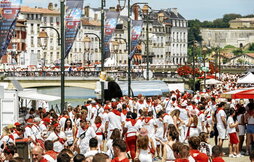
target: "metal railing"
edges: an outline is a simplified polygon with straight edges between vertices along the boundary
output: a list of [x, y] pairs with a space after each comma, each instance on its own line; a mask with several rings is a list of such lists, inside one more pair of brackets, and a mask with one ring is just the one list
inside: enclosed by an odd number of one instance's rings
[[[5, 71], [7, 72], [2, 72], [2, 76], [7, 77], [50, 77], [48, 78], [55, 77], [60, 77], [60, 71]], [[101, 71], [69, 71], [71, 72], [66, 71], [65, 74], [66, 77], [74, 77], [99, 78], [100, 72]], [[182, 78], [174, 72], [154, 72], [153, 75], [153, 79], [158, 79], [160, 80], [168, 78]], [[114, 79], [118, 78], [119, 79], [125, 79], [128, 77], [128, 73], [125, 71], [110, 71], [112, 72], [107, 72], [107, 76], [108, 76]], [[144, 72], [142, 71], [138, 72], [131, 72], [131, 77], [134, 79], [140, 79], [144, 78], [143, 75]]]

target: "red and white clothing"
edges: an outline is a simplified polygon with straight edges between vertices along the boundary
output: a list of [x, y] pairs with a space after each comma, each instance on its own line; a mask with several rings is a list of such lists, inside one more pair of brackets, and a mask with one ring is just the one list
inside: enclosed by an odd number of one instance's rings
[[99, 147], [102, 143], [103, 139], [104, 125], [101, 124], [103, 123], [99, 123], [97, 124], [93, 124], [92, 127], [93, 128], [95, 132], [97, 137]]
[[[80, 152], [81, 154], [85, 154], [89, 148], [89, 140], [92, 138], [96, 137], [96, 134], [93, 128], [91, 127], [86, 128], [88, 129], [82, 129], [84, 128], [79, 127], [77, 134], [77, 138], [81, 139], [80, 140], [78, 145], [80, 146]], [[83, 139], [82, 136], [82, 135], [84, 135]]]
[[108, 113], [108, 117], [106, 122], [110, 123], [109, 124], [108, 129], [108, 138], [110, 138], [112, 131], [116, 128], [117, 128], [121, 131], [122, 128], [121, 121], [122, 123], [121, 118], [122, 120], [121, 115], [122, 114], [118, 111], [114, 109], [113, 111], [112, 109], [112, 111]]
[[60, 133], [53, 132], [52, 131], [46, 140], [50, 140], [53, 141], [57, 140], [58, 141], [54, 142], [54, 151], [59, 153], [60, 152], [64, 149], [64, 145], [65, 141], [64, 139], [66, 139], [65, 133], [62, 131], [58, 132]]

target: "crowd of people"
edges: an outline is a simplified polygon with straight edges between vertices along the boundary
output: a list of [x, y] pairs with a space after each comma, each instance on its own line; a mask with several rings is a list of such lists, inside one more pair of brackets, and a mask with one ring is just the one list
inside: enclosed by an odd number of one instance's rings
[[[52, 109], [48, 111], [42, 107], [36, 108], [31, 108], [25, 117], [24, 124], [18, 121], [12, 125], [9, 125], [3, 129], [0, 142], [1, 150], [1, 157], [0, 161], [20, 162], [24, 161], [17, 151], [16, 142], [20, 139], [26, 139], [31, 149], [31, 157], [33, 162], [67, 162], [71, 161], [78, 162], [127, 162], [131, 161], [138, 162], [150, 162], [154, 161], [177, 162], [206, 162], [210, 161], [215, 162], [224, 162], [223, 157], [228, 156], [231, 158], [239, 158], [244, 155], [249, 156], [252, 161], [254, 161], [254, 152], [252, 152], [252, 144], [254, 141], [254, 102], [252, 99], [248, 100], [242, 100], [224, 99], [220, 97], [221, 93], [239, 88], [235, 83], [236, 78], [233, 76], [225, 75], [223, 78], [223, 84], [208, 88], [203, 92], [196, 91], [194, 94], [186, 92], [182, 93], [178, 90], [169, 92], [166, 97], [159, 96], [149, 97], [145, 97], [141, 95], [131, 98], [126, 96], [108, 101], [103, 105], [100, 100], [94, 99], [90, 99], [81, 105], [75, 107], [69, 106], [62, 114], [58, 114]], [[223, 148], [224, 140], [229, 140], [228, 150], [229, 154], [225, 154]], [[208, 144], [214, 137], [214, 144]], [[246, 149], [242, 148], [245, 141], [246, 143]]]

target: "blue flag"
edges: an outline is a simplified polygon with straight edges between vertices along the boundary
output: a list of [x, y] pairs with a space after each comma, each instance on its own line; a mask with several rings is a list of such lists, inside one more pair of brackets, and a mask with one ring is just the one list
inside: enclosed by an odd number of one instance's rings
[[15, 28], [16, 24], [17, 17], [20, 11], [20, 6], [22, 2], [22, 0], [1, 0], [0, 3], [0, 7], [2, 10], [0, 14], [0, 54], [0, 58], [4, 55], [5, 55], [9, 44], [11, 40], [14, 33]]
[[76, 38], [76, 36], [80, 27], [80, 21], [82, 13], [83, 5], [83, 1], [85, 0], [66, 0], [66, 10], [65, 19], [66, 23], [65, 32], [65, 51], [66, 49], [65, 57], [67, 57], [69, 53], [70, 52], [74, 42]]
[[135, 53], [136, 49], [137, 46], [139, 42], [139, 38], [142, 32], [142, 28], [143, 22], [142, 20], [133, 20], [132, 23], [131, 38], [131, 52], [128, 57], [130, 58], [128, 59], [132, 59]]
[[104, 28], [105, 32], [104, 43], [104, 49], [105, 53], [104, 57], [105, 59], [110, 57], [110, 41], [115, 31], [119, 15], [119, 12], [112, 11], [108, 11], [106, 14], [105, 26]]

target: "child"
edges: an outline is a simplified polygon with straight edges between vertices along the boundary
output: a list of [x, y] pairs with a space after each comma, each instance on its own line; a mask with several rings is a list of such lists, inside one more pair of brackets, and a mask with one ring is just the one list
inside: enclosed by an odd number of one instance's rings
[[221, 157], [223, 153], [222, 152], [222, 147], [217, 145], [215, 145], [212, 149], [212, 162], [226, 162], [221, 158], [223, 157]]
[[239, 141], [236, 131], [236, 127], [238, 127], [238, 123], [237, 121], [235, 122], [233, 118], [235, 116], [235, 112], [234, 108], [231, 108], [229, 112], [230, 116], [228, 117], [227, 124], [227, 130], [230, 138], [229, 153], [229, 157], [241, 157], [241, 154], [239, 154], [239, 149], [238, 147]]
[[198, 150], [203, 153], [204, 153], [208, 156], [211, 157], [212, 152], [212, 148], [210, 144], [209, 145], [208, 140], [209, 138], [208, 133], [204, 132], [201, 132], [199, 136], [200, 140], [201, 140], [200, 145]]

